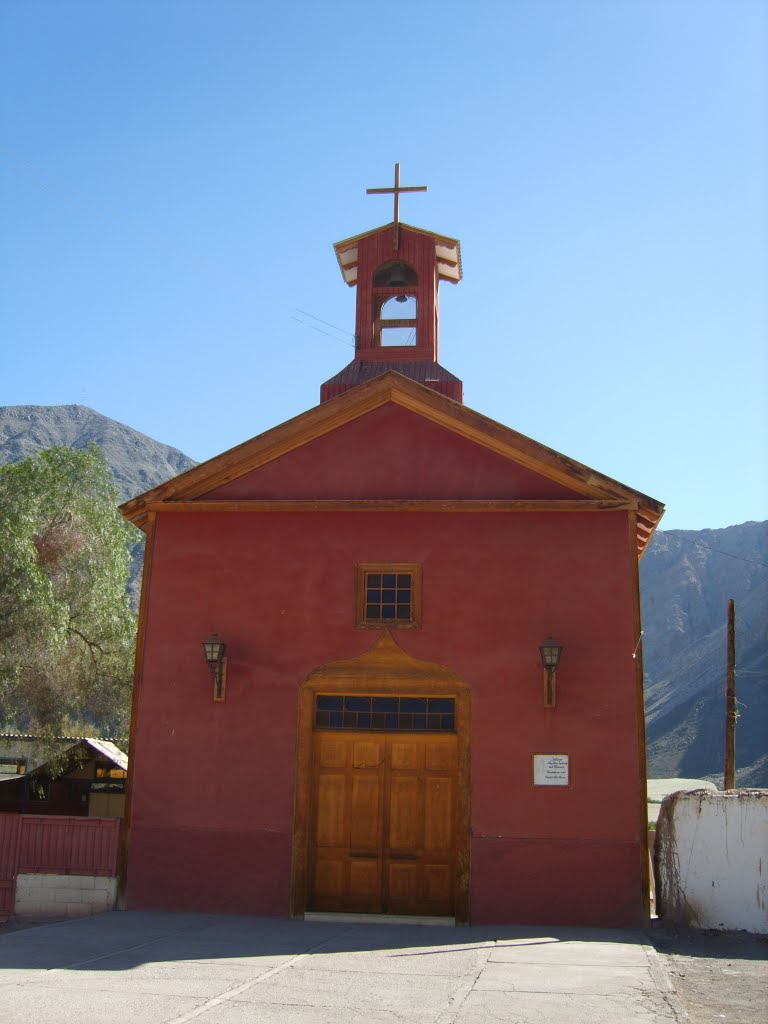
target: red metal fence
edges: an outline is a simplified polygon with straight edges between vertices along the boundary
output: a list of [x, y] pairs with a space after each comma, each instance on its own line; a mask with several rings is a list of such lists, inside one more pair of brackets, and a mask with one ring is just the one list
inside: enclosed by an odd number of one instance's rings
[[0, 919], [13, 912], [15, 897], [15, 880], [18, 873], [112, 876], [117, 875], [117, 865], [120, 819], [65, 816], [23, 815], [0, 812]]
[[21, 816], [16, 814], [0, 814], [0, 922], [13, 912], [15, 899], [15, 881]]

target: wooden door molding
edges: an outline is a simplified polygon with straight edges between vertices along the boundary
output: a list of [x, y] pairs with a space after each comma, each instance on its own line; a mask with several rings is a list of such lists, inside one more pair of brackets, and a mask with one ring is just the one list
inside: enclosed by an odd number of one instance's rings
[[417, 695], [454, 697], [456, 703], [456, 726], [458, 750], [458, 785], [457, 790], [455, 902], [457, 923], [467, 923], [469, 919], [471, 795], [471, 691], [467, 683], [459, 676], [440, 664], [422, 661], [409, 655], [397, 644], [388, 631], [384, 631], [368, 651], [357, 657], [324, 665], [314, 670], [299, 688], [291, 898], [291, 916], [303, 917], [307, 902], [312, 780], [313, 728], [315, 697], [318, 692], [329, 694], [369, 693], [383, 695]]

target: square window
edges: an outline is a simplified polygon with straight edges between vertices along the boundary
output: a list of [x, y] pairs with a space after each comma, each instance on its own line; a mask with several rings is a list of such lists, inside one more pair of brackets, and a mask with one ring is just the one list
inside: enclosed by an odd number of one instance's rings
[[356, 584], [356, 626], [364, 628], [419, 628], [421, 624], [421, 566], [417, 564], [358, 564]]

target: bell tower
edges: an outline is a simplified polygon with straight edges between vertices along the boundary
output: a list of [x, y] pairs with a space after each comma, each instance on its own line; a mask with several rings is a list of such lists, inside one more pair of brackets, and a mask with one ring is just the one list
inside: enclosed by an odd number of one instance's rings
[[401, 192], [426, 191], [424, 186], [400, 187], [399, 166], [395, 164], [395, 188], [368, 189], [368, 193], [389, 193], [394, 195], [394, 220], [386, 225], [337, 243], [334, 247], [344, 280], [357, 291], [354, 361], [321, 386], [321, 403], [389, 370], [395, 370], [459, 402], [463, 400], [462, 382], [438, 364], [439, 286], [441, 280], [457, 283], [462, 277], [460, 241], [399, 222], [399, 196]]

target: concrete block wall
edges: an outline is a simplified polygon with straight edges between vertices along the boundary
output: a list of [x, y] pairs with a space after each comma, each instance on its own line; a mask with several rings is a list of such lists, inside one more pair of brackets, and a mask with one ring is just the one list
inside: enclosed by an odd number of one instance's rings
[[117, 895], [117, 879], [113, 877], [26, 873], [19, 873], [16, 882], [16, 896], [14, 912], [19, 915], [72, 916], [86, 915], [114, 909]]

